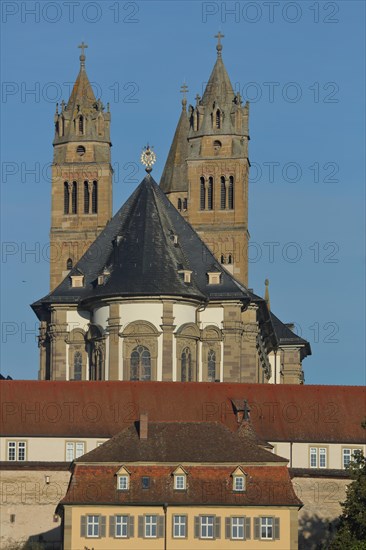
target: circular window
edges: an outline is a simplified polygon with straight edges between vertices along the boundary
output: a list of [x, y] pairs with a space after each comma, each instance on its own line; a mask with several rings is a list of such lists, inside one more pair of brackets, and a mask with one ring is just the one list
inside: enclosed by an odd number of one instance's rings
[[78, 155], [83, 156], [85, 154], [86, 150], [84, 146], [78, 145], [80, 146], [78, 146], [76, 151]]
[[219, 140], [215, 140], [213, 144], [214, 148], [215, 151], [219, 151], [222, 145], [222, 144]]

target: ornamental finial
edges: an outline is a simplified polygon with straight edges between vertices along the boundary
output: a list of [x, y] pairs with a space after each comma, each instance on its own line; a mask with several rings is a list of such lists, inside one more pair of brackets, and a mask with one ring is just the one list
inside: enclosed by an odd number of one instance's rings
[[81, 49], [81, 54], [79, 58], [80, 60], [80, 64], [81, 68], [84, 68], [85, 66], [85, 61], [86, 57], [84, 51], [87, 47], [88, 49], [88, 45], [84, 44], [84, 42], [83, 42], [77, 47]]
[[141, 154], [140, 159], [141, 163], [145, 166], [145, 170], [149, 175], [152, 170], [152, 168], [156, 161], [156, 155], [152, 150], [149, 145], [148, 143], [144, 148]]
[[218, 42], [216, 46], [217, 52], [218, 57], [221, 57], [221, 54], [223, 47], [221, 43], [221, 39], [224, 38], [224, 35], [219, 31], [217, 35], [215, 35], [215, 38], [217, 38]]
[[180, 91], [183, 95], [182, 102], [183, 109], [185, 109], [187, 104], [187, 100], [186, 95], [189, 90], [187, 84], [186, 85], [185, 81], [181, 87]]

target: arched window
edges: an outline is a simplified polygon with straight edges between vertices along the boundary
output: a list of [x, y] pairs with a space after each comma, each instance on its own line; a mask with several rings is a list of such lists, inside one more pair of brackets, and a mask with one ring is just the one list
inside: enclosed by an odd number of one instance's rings
[[69, 186], [68, 182], [64, 182], [64, 214], [69, 214], [70, 197]]
[[97, 181], [93, 181], [92, 194], [92, 213], [95, 214], [97, 213], [98, 209], [98, 185]]
[[71, 270], [73, 267], [73, 261], [70, 257], [67, 261], [66, 265], [66, 269], [69, 270]]
[[72, 214], [77, 214], [77, 182], [74, 181], [72, 185]]
[[74, 369], [73, 378], [75, 380], [82, 380], [82, 356], [81, 352], [78, 351], [74, 353], [73, 367]]
[[204, 177], [201, 177], [200, 180], [200, 209], [203, 210], [205, 209], [206, 195], [205, 197], [206, 192], [205, 187], [205, 181]]
[[189, 199], [185, 198], [183, 200], [183, 210], [185, 210], [186, 211], [188, 207], [188, 200]]
[[228, 199], [228, 207], [229, 209], [233, 209], [234, 207], [234, 177], [232, 176], [230, 176], [229, 180]]
[[223, 175], [221, 178], [221, 209], [226, 209], [226, 185], [225, 178]]
[[221, 128], [221, 113], [219, 109], [216, 112], [216, 128], [219, 129]]
[[212, 210], [213, 208], [213, 177], [209, 177], [208, 186], [208, 206], [207, 204], [208, 210]]
[[151, 358], [150, 351], [145, 347], [140, 345], [134, 348], [131, 354], [130, 359], [130, 380], [143, 380], [141, 381], [151, 380]]
[[221, 263], [221, 264], [225, 264], [225, 258], [223, 254], [221, 256], [221, 261], [220, 259]]
[[82, 135], [84, 134], [84, 117], [81, 115], [80, 114], [78, 122], [79, 134]]
[[208, 353], [208, 381], [210, 382], [214, 382], [216, 378], [216, 354], [214, 350], [210, 349]]
[[84, 181], [84, 213], [87, 214], [89, 213], [90, 201], [89, 185], [88, 181]]
[[182, 201], [179, 197], [178, 202], [178, 210], [181, 211], [182, 209]]
[[232, 254], [229, 254], [228, 257], [228, 264], [232, 264], [233, 263], [233, 259]]
[[189, 347], [187, 347], [183, 349], [181, 356], [181, 381], [183, 382], [192, 381], [192, 361], [191, 352]]

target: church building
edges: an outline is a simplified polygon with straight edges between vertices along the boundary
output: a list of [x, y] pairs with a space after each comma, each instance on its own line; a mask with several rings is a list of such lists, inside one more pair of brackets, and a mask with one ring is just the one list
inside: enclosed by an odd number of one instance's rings
[[240, 95], [234, 92], [222, 59], [222, 36], [219, 32], [216, 62], [202, 97], [196, 96], [196, 106], [188, 106], [183, 86], [182, 110], [159, 187], [151, 175], [155, 154], [148, 146], [141, 156], [147, 175], [122, 207], [112, 218], [112, 172], [110, 152], [110, 113], [94, 95], [85, 70], [85, 45], [81, 44], [80, 71], [68, 102], [56, 108], [52, 187], [51, 262], [51, 293], [31, 305], [40, 321], [40, 362], [39, 379], [44, 380], [134, 380], [220, 382], [303, 383], [302, 359], [311, 353], [309, 343], [296, 335], [270, 311], [268, 294], [264, 300], [248, 288], [248, 176], [250, 163], [248, 157], [248, 103], [243, 106]]

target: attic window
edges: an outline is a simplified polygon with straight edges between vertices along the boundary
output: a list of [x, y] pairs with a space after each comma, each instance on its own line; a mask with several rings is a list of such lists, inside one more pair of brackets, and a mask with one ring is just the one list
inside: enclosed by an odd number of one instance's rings
[[85, 154], [86, 150], [84, 146], [80, 145], [79, 145], [76, 150], [76, 151], [79, 156], [83, 156]]
[[150, 477], [148, 476], [143, 476], [141, 480], [142, 489], [149, 489], [150, 487]]
[[246, 473], [241, 469], [243, 468], [239, 467], [232, 473], [233, 483], [233, 491], [238, 492], [244, 492], [246, 489]]
[[84, 276], [82, 275], [72, 275], [71, 278], [71, 284], [72, 288], [83, 287], [84, 285]]
[[190, 270], [181, 269], [183, 270], [179, 270], [178, 273], [183, 275], [183, 279], [184, 283], [191, 283], [191, 277], [192, 271]]
[[174, 489], [177, 490], [185, 490], [186, 488], [186, 475], [182, 474], [174, 474]]
[[98, 278], [98, 285], [103, 285], [105, 280], [105, 276], [102, 274], [103, 275], [99, 275]]
[[127, 475], [119, 475], [117, 476], [118, 482], [118, 490], [123, 490], [125, 491], [129, 489], [129, 476]]
[[221, 280], [221, 272], [209, 272], [207, 273], [208, 277], [208, 284], [211, 285], [216, 285], [220, 284]]

